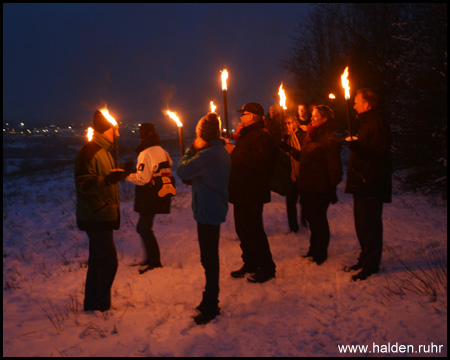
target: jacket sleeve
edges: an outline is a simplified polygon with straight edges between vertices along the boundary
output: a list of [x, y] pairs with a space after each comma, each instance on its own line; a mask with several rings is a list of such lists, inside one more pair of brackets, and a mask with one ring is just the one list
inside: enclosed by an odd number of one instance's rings
[[129, 175], [126, 180], [136, 185], [140, 185], [141, 186], [145, 185], [150, 182], [153, 176], [153, 170], [154, 162], [151, 157], [149, 152], [143, 151], [139, 153], [137, 161], [137, 172]]
[[177, 175], [184, 180], [190, 180], [197, 177], [202, 175], [204, 173], [206, 164], [205, 163], [201, 156], [202, 151], [198, 152], [198, 153], [193, 150], [189, 148], [181, 159], [176, 171]]

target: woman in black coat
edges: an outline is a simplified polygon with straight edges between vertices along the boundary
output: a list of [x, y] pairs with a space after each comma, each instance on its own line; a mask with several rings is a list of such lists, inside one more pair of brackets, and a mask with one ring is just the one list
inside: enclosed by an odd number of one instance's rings
[[309, 223], [311, 234], [309, 251], [305, 257], [311, 257], [314, 262], [320, 265], [327, 259], [327, 252], [330, 235], [329, 226], [327, 218], [327, 211], [329, 203], [337, 203], [336, 188], [342, 179], [342, 164], [340, 155], [341, 149], [341, 141], [334, 132], [336, 128], [333, 111], [325, 105], [314, 106], [312, 113], [312, 120], [308, 127], [308, 134], [300, 152], [291, 149], [291, 154], [299, 158], [299, 169], [298, 184], [300, 195], [300, 202], [304, 216]]

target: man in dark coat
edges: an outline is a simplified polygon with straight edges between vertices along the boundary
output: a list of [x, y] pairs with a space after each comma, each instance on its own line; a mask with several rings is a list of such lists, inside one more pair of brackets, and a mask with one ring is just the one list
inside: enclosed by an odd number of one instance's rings
[[234, 217], [236, 231], [241, 243], [242, 257], [244, 264], [242, 268], [232, 272], [231, 276], [238, 278], [244, 277], [246, 273], [254, 274], [247, 279], [251, 282], [262, 283], [275, 277], [275, 265], [273, 261], [268, 241], [263, 225], [263, 205], [271, 200], [270, 179], [273, 172], [275, 157], [275, 147], [273, 139], [265, 127], [263, 120], [264, 112], [263, 107], [257, 103], [248, 103], [239, 110], [242, 128], [239, 133], [236, 145], [231, 154], [231, 170], [229, 184], [229, 202], [234, 205]]
[[356, 233], [361, 247], [360, 255], [357, 264], [345, 268], [346, 271], [361, 270], [358, 274], [351, 276], [353, 280], [364, 280], [372, 274], [378, 272], [382, 254], [383, 238], [382, 213], [383, 203], [390, 203], [392, 191], [392, 175], [390, 150], [391, 138], [389, 125], [385, 119], [380, 116], [377, 107], [377, 96], [371, 89], [359, 89], [356, 94], [354, 108], [357, 112], [357, 117], [361, 124], [357, 140], [347, 142], [351, 152], [349, 158], [347, 180], [345, 192], [354, 195], [354, 216]]

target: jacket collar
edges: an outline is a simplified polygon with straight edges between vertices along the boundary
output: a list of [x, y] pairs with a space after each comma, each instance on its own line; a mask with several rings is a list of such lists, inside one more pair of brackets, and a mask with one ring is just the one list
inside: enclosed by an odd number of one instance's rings
[[113, 148], [114, 144], [101, 134], [97, 132], [94, 132], [93, 139], [92, 141], [96, 142], [98, 144], [107, 151], [111, 151]]
[[246, 134], [259, 129], [263, 129], [265, 126], [264, 121], [257, 121], [257, 122], [252, 124], [245, 127], [240, 130], [239, 135], [242, 136], [246, 135]]
[[370, 119], [372, 115], [376, 114], [377, 112], [377, 110], [375, 109], [371, 109], [362, 113], [357, 114], [357, 119], [361, 121], [366, 121]]

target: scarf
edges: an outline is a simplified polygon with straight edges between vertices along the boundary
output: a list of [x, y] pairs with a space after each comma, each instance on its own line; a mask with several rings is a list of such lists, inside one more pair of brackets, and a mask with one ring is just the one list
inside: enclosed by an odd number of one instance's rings
[[[291, 164], [291, 178], [293, 182], [296, 182], [299, 172], [299, 165], [300, 167], [299, 161], [295, 160], [292, 156], [290, 156]], [[297, 150], [301, 150], [301, 147], [295, 132], [292, 132], [292, 133], [288, 135], [287, 142], [287, 144], [291, 146], [295, 149]]]

